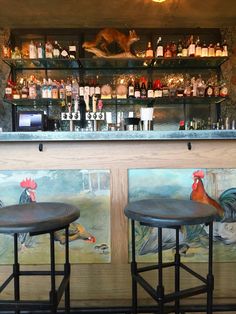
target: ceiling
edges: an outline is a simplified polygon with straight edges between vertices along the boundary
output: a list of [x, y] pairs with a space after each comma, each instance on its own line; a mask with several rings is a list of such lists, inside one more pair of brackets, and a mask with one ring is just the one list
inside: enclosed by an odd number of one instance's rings
[[51, 0], [25, 0], [21, 1], [17, 0], [0, 0], [0, 27], [21, 28], [71, 28], [90, 27], [94, 28], [113, 27], [135, 28], [178, 27], [217, 27], [236, 26], [236, 0], [167, 0], [163, 3], [156, 3], [151, 0], [68, 0], [61, 1]]

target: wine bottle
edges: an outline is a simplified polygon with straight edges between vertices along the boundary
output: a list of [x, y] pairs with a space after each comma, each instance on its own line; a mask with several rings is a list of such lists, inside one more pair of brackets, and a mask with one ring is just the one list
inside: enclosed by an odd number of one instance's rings
[[145, 57], [148, 58], [153, 58], [154, 54], [152, 47], [152, 45], [150, 41], [149, 40], [145, 53]]
[[53, 48], [53, 57], [55, 58], [59, 58], [61, 53], [61, 48], [57, 41], [54, 41]]
[[218, 42], [215, 47], [215, 56], [217, 57], [221, 57], [222, 55], [222, 50], [219, 42]]
[[141, 94], [140, 93], [140, 88], [139, 83], [140, 82], [136, 81], [134, 89], [134, 97], [136, 98], [140, 98]]
[[198, 38], [196, 42], [196, 46], [195, 55], [197, 57], [201, 57], [202, 55], [202, 48], [199, 37]]
[[148, 98], [153, 98], [154, 97], [154, 93], [152, 81], [149, 80], [148, 84], [147, 95]]
[[131, 79], [128, 85], [128, 97], [131, 98], [135, 97], [134, 87], [133, 82]]
[[42, 91], [42, 96], [40, 97], [44, 98], [48, 98], [48, 86], [47, 81], [44, 77], [42, 86], [42, 90], [41, 93]]
[[156, 56], [157, 57], [163, 57], [164, 53], [162, 41], [162, 39], [160, 36], [157, 41]]
[[183, 45], [181, 39], [178, 41], [177, 50], [177, 57], [182, 57], [183, 53], [182, 54], [183, 49]]
[[196, 45], [193, 40], [193, 36], [191, 36], [190, 39], [190, 43], [188, 49], [188, 53], [189, 57], [194, 57], [196, 52]]
[[144, 80], [141, 84], [140, 93], [140, 97], [142, 98], [146, 98], [147, 96], [147, 91], [146, 86]]
[[32, 59], [36, 59], [37, 57], [37, 49], [35, 44], [32, 40], [29, 45], [29, 58]]

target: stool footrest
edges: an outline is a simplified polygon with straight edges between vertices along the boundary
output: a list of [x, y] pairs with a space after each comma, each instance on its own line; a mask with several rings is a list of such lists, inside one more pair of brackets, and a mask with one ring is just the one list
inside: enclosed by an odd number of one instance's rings
[[141, 275], [137, 274], [138, 275], [133, 275], [133, 276], [135, 279], [143, 288], [152, 298], [158, 302], [158, 299], [156, 291]]
[[[31, 275], [36, 276], [34, 275], [38, 276], [36, 275], [41, 276], [50, 276], [51, 274], [51, 272], [49, 271], [20, 271], [19, 274], [21, 276], [33, 276]], [[63, 270], [61, 271], [55, 271], [55, 275], [60, 276], [61, 274], [61, 276], [65, 274]]]
[[176, 299], [180, 299], [182, 298], [194, 296], [200, 294], [207, 292], [207, 286], [205, 285], [200, 285], [202, 286], [198, 286], [191, 288], [185, 289], [181, 291], [172, 293], [170, 294], [166, 294], [164, 298], [164, 303], [175, 301]]
[[[152, 270], [159, 269], [159, 265], [157, 264], [154, 265], [146, 266], [138, 268], [137, 271], [139, 273]], [[162, 268], [166, 268], [175, 266], [175, 262], [166, 262], [168, 263], [163, 263], [162, 266]]]
[[4, 290], [14, 277], [13, 272], [3, 283], [0, 287], [0, 293]]
[[207, 284], [207, 279], [202, 276], [201, 275], [197, 273], [186, 265], [182, 263], [180, 263], [180, 267], [192, 275], [206, 284]]
[[0, 310], [7, 310], [11, 311], [16, 310], [30, 310], [28, 309], [35, 310], [44, 310], [51, 309], [53, 305], [47, 301], [42, 301], [24, 300], [20, 301], [10, 300], [1, 300], [0, 303]]

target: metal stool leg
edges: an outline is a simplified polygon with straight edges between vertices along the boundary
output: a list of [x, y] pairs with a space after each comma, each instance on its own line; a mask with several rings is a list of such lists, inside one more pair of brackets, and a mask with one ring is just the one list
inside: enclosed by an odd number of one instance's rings
[[133, 314], [137, 314], [137, 282], [136, 278], [137, 272], [136, 253], [135, 244], [135, 224], [134, 220], [131, 220], [131, 232], [132, 250], [132, 257], [131, 266], [132, 284], [132, 308]]
[[163, 276], [163, 267], [162, 246], [162, 228], [158, 228], [158, 252], [159, 250], [158, 257], [158, 279], [157, 294], [159, 310], [158, 312], [159, 314], [163, 314], [164, 312], [164, 301], [163, 303], [164, 295]]
[[57, 296], [56, 287], [56, 283], [55, 276], [56, 278], [55, 269], [55, 253], [54, 236], [54, 232], [50, 232], [50, 256], [51, 274], [51, 286], [50, 297], [50, 301], [52, 305], [51, 313], [53, 314], [57, 313]]
[[[18, 234], [14, 234], [14, 262], [13, 266], [14, 284], [14, 297], [15, 301], [19, 301], [20, 299], [20, 290], [19, 275], [19, 271], [18, 254]], [[16, 314], [20, 314], [20, 310], [16, 310], [15, 313]]]
[[[176, 230], [176, 245], [175, 262], [175, 293], [179, 292], [180, 290], [180, 262], [179, 245], [179, 233], [180, 227], [177, 227]], [[179, 314], [180, 312], [179, 313], [180, 301], [178, 297], [175, 302], [175, 314]]]
[[68, 225], [65, 229], [65, 260], [64, 271], [65, 275], [68, 279], [67, 286], [66, 284], [65, 291], [65, 313], [68, 314], [70, 313], [70, 270], [69, 253], [69, 227]]
[[213, 312], [212, 308], [213, 306], [213, 296], [214, 282], [213, 269], [212, 271], [213, 263], [213, 222], [209, 223], [209, 249], [208, 266], [207, 285], [207, 314], [212, 314]]

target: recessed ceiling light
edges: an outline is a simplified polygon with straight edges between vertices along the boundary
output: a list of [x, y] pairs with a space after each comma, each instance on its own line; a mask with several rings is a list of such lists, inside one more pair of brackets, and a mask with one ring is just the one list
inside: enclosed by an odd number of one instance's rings
[[158, 3], [163, 2], [166, 0], [151, 0], [154, 2], [160, 2]]

